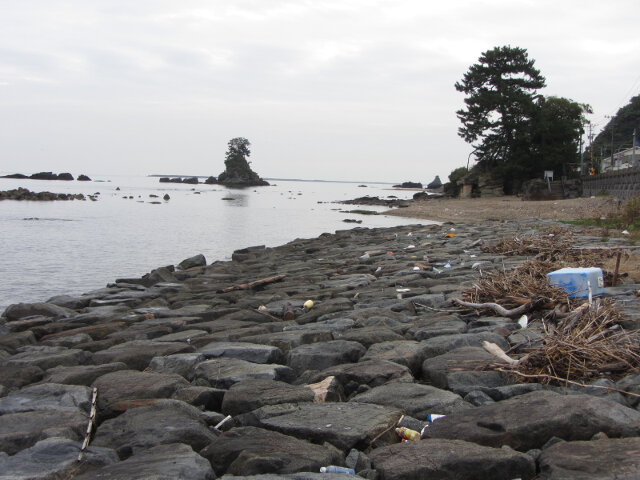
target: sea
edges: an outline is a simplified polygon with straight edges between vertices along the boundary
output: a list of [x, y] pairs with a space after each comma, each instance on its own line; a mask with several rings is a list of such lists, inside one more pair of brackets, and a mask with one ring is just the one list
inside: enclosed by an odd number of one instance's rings
[[[0, 201], [0, 312], [13, 303], [43, 302], [56, 295], [77, 295], [101, 288], [118, 278], [139, 277], [160, 266], [176, 265], [184, 259], [202, 253], [208, 262], [231, 259], [232, 251], [254, 245], [277, 246], [299, 238], [313, 238], [323, 233], [359, 227], [389, 227], [398, 225], [436, 222], [384, 215], [366, 215], [344, 212], [348, 210], [363, 209], [383, 212], [387, 207], [344, 205], [335, 202], [366, 196], [411, 198], [415, 191], [393, 189], [392, 184], [288, 180], [268, 179], [272, 186], [230, 190], [220, 185], [161, 183], [156, 176], [90, 176], [92, 180], [86, 182], [0, 179], [0, 191], [23, 187], [35, 192], [83, 193], [88, 199], [68, 201]], [[359, 224], [343, 222], [346, 218], [361, 221]]]

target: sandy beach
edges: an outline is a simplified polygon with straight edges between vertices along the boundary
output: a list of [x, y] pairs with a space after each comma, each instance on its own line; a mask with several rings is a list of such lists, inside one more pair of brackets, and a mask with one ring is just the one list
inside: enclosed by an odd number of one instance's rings
[[505, 197], [461, 199], [442, 198], [413, 202], [409, 207], [391, 210], [384, 214], [407, 217], [442, 221], [463, 222], [475, 222], [487, 220], [514, 220], [532, 218], [538, 218], [564, 220], [587, 218], [609, 217], [617, 214], [619, 210], [618, 202], [614, 199], [609, 197], [585, 198], [545, 201], [525, 201], [518, 197], [512, 196]]

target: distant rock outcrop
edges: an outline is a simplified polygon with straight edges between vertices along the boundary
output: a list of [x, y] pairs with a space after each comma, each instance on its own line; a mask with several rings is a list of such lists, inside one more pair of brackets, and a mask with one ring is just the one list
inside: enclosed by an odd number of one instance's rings
[[228, 151], [226, 152], [225, 169], [218, 177], [218, 183], [228, 187], [239, 188], [254, 186], [267, 186], [270, 184], [259, 177], [257, 173], [250, 168], [249, 163], [246, 159], [250, 154], [249, 148], [250, 143], [246, 138], [238, 137], [229, 141], [228, 146]]
[[432, 182], [427, 185], [427, 189], [437, 189], [442, 187], [443, 185], [438, 175], [436, 175], [436, 176]]
[[33, 174], [29, 176], [22, 174], [17, 173], [4, 176], [0, 178], [24, 179], [45, 180], [59, 180], [70, 181], [74, 180], [73, 175], [67, 172], [58, 174], [51, 172], [39, 172]]
[[394, 185], [394, 188], [423, 188], [423, 187], [422, 183], [418, 182], [412, 182], [408, 181], [398, 185]]

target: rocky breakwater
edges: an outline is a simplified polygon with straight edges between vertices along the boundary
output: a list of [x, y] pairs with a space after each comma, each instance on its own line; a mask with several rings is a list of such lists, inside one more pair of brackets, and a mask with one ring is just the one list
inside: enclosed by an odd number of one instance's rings
[[[501, 271], [522, 264], [526, 256], [506, 257], [486, 252], [482, 247], [506, 234], [522, 236], [537, 231], [520, 223], [486, 222], [481, 225], [406, 226], [389, 229], [355, 229], [295, 241], [276, 248], [253, 247], [235, 251], [232, 261], [207, 264], [202, 256], [157, 269], [140, 278], [120, 279], [105, 288], [77, 296], [58, 296], [43, 303], [10, 305], [0, 320], [0, 479], [106, 478], [110, 479], [317, 478], [355, 478], [319, 471], [328, 465], [349, 466], [359, 479], [468, 479], [639, 478], [640, 441], [640, 374], [628, 375], [606, 389], [521, 383], [503, 371], [481, 367], [501, 362], [481, 347], [487, 341], [505, 350], [537, 341], [543, 329], [538, 321], [523, 328], [512, 318], [461, 310], [449, 303], [475, 284], [480, 271]], [[631, 283], [608, 290], [628, 310], [627, 329], [637, 328], [638, 308], [633, 294], [639, 287]], [[422, 440], [402, 443], [394, 430], [401, 425], [422, 433]], [[86, 437], [90, 445], [81, 452]]]
[[40, 192], [34, 192], [24, 188], [20, 187], [17, 189], [8, 190], [4, 191], [0, 191], [0, 200], [13, 200], [44, 201], [67, 200], [86, 200], [85, 195], [81, 194], [54, 193], [46, 191]]

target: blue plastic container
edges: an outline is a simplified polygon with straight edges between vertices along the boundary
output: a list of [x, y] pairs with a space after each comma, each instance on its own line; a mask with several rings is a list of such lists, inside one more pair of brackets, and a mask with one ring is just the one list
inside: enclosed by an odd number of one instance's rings
[[592, 268], [564, 268], [547, 274], [547, 279], [552, 287], [562, 288], [571, 298], [586, 298], [589, 294], [589, 282], [591, 287], [591, 291], [593, 296], [599, 295], [604, 293], [604, 284], [603, 273], [600, 268], [590, 267]]

